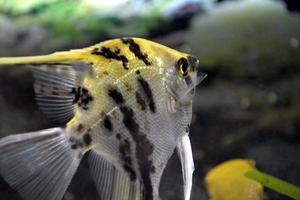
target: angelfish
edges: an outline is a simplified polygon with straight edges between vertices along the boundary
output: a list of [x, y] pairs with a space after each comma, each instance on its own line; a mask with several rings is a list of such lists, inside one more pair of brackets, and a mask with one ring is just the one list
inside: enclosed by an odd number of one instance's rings
[[0, 58], [0, 65], [31, 65], [35, 79], [34, 88], [37, 102], [41, 109], [50, 119], [60, 122], [66, 126], [38, 131], [8, 136], [0, 139], [0, 174], [25, 200], [61, 200], [84, 154], [88, 152], [90, 171], [98, 190], [101, 199], [110, 200], [159, 200], [159, 185], [163, 171], [172, 153], [177, 149], [182, 165], [184, 184], [184, 200], [190, 199], [192, 183], [192, 174], [194, 168], [190, 141], [188, 136], [192, 113], [192, 103], [195, 87], [207, 76], [200, 71], [199, 60], [189, 55], [141, 38], [123, 38], [105, 41], [87, 48], [58, 52], [48, 55], [25, 57]]

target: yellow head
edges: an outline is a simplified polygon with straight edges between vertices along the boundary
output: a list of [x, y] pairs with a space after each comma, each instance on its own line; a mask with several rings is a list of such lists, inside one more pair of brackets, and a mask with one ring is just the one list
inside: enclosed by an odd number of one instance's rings
[[[147, 40], [139, 38], [125, 38], [120, 40], [122, 44], [129, 45], [129, 49], [130, 53], [125, 50], [123, 53], [130, 62], [136, 60], [140, 60], [138, 64], [130, 65], [135, 67], [142, 66], [147, 66], [157, 68], [158, 70], [163, 76], [165, 80], [166, 87], [168, 91], [173, 98], [180, 103], [186, 104], [191, 101], [194, 94], [194, 90], [197, 85], [206, 77], [206, 74], [200, 72], [200, 63], [198, 59], [192, 56], [172, 49], [154, 42]], [[139, 59], [131, 59], [132, 51], [134, 55], [134, 57]]]

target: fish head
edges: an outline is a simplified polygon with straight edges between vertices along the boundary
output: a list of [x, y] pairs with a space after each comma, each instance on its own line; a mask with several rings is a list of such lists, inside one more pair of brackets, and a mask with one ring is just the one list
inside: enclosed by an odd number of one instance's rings
[[194, 96], [196, 87], [207, 75], [201, 71], [200, 62], [196, 57], [189, 55], [184, 54], [180, 54], [175, 58], [175, 62], [173, 62], [173, 65], [169, 66], [166, 72], [167, 77], [166, 82], [166, 86], [167, 90], [173, 99], [179, 103], [185, 105], [191, 105], [192, 100]]
[[177, 102], [182, 105], [191, 105], [192, 100], [194, 96], [196, 87], [207, 75], [201, 71], [201, 65], [199, 59], [189, 54], [183, 53], [160, 44], [143, 39], [139, 38], [134, 38], [134, 41], [139, 45], [139, 49], [147, 52], [146, 57], [143, 53], [138, 56], [145, 59], [149, 59], [151, 63], [159, 69], [159, 73], [162, 75], [169, 97]]

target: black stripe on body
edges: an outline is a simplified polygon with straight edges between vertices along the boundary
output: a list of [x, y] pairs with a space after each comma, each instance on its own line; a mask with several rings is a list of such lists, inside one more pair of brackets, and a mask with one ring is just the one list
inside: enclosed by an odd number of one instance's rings
[[109, 115], [105, 115], [103, 120], [103, 124], [106, 129], [110, 131], [113, 131], [113, 125], [111, 119]]
[[123, 96], [119, 91], [118, 89], [114, 88], [113, 88], [108, 91], [108, 95], [114, 100], [116, 104], [121, 104], [125, 102]]
[[120, 54], [120, 49], [114, 50], [116, 51], [111, 51], [110, 48], [106, 47], [102, 47], [100, 52], [98, 48], [96, 48], [92, 50], [91, 54], [96, 55], [100, 55], [106, 58], [110, 59], [114, 59], [118, 61], [121, 61], [124, 69], [128, 70], [128, 60], [125, 56]]
[[120, 141], [119, 146], [119, 151], [121, 155], [121, 158], [123, 162], [123, 167], [124, 169], [128, 174], [131, 181], [135, 181], [137, 177], [136, 172], [133, 170], [132, 165], [132, 160], [130, 156], [131, 152], [131, 147], [130, 143], [128, 139], [122, 139], [121, 135], [120, 133], [117, 137], [118, 140]]
[[92, 139], [89, 133], [85, 133], [83, 137], [83, 141], [86, 146], [89, 146], [91, 144], [92, 140]]
[[147, 200], [153, 200], [153, 191], [152, 184], [150, 176], [150, 172], [151, 173], [155, 172], [155, 168], [153, 165], [153, 161], [149, 158], [152, 154], [154, 149], [153, 146], [149, 140], [148, 140], [146, 135], [139, 130], [140, 128], [134, 117], [134, 112], [130, 107], [122, 105], [120, 109], [123, 114], [123, 122], [125, 126], [128, 130], [136, 144], [136, 155], [141, 175], [145, 192], [144, 195], [144, 199]]
[[149, 102], [149, 106], [150, 110], [154, 113], [156, 112], [156, 107], [152, 91], [149, 84], [144, 78], [140, 77], [139, 76], [138, 81], [142, 88], [144, 93], [147, 98]]
[[[144, 200], [153, 200], [153, 189], [150, 174], [155, 172], [155, 168], [153, 162], [150, 158], [154, 150], [153, 144], [149, 141], [147, 137], [144, 133], [140, 131], [140, 127], [136, 120], [134, 110], [125, 104], [125, 101], [122, 95], [117, 88], [109, 90], [108, 95], [120, 106], [120, 110], [123, 115], [123, 121], [124, 125], [128, 131], [136, 145], [136, 157], [138, 164], [144, 188]], [[123, 166], [125, 171], [133, 178], [135, 178], [133, 174], [134, 170], [129, 165], [132, 161], [127, 160], [131, 157], [124, 156], [124, 149], [127, 144], [124, 146], [119, 147], [120, 153], [123, 161], [125, 161]], [[118, 140], [122, 140], [121, 134], [117, 134], [116, 137]]]
[[136, 102], [140, 105], [141, 109], [141, 110], [145, 110], [146, 108], [146, 104], [145, 100], [139, 92], [137, 91], [135, 96], [136, 98]]
[[147, 66], [151, 65], [151, 63], [148, 59], [148, 55], [146, 53], [142, 53], [139, 45], [131, 38], [124, 38], [120, 40], [125, 44], [128, 44], [129, 45], [129, 49], [136, 57], [144, 62]]
[[[120, 142], [119, 145], [119, 150], [123, 164], [123, 170], [127, 172], [129, 177], [131, 181], [135, 181], [137, 177], [136, 173], [133, 168], [132, 165], [132, 160], [130, 156], [131, 151], [130, 148], [130, 143], [127, 139], [123, 140], [122, 136], [119, 132], [118, 134], [117, 132], [116, 137]], [[117, 88], [113, 88], [108, 91], [108, 95], [113, 99], [116, 104], [121, 104], [121, 105], [125, 103], [125, 101], [122, 94], [121, 94]], [[105, 126], [109, 126], [105, 128], [109, 128], [111, 122], [110, 120], [106, 122], [105, 122], [105, 118], [109, 117], [106, 115], [104, 118], [104, 126]]]

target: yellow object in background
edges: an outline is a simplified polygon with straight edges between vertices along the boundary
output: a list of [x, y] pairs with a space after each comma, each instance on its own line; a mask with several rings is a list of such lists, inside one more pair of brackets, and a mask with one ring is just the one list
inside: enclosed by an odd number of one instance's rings
[[245, 172], [250, 171], [248, 170], [254, 169], [254, 161], [248, 160], [237, 159], [235, 160], [227, 161], [215, 167], [206, 175], [205, 180], [206, 185], [209, 195], [212, 200], [261, 200], [263, 197], [263, 187], [261, 184], [249, 179], [244, 176]]

